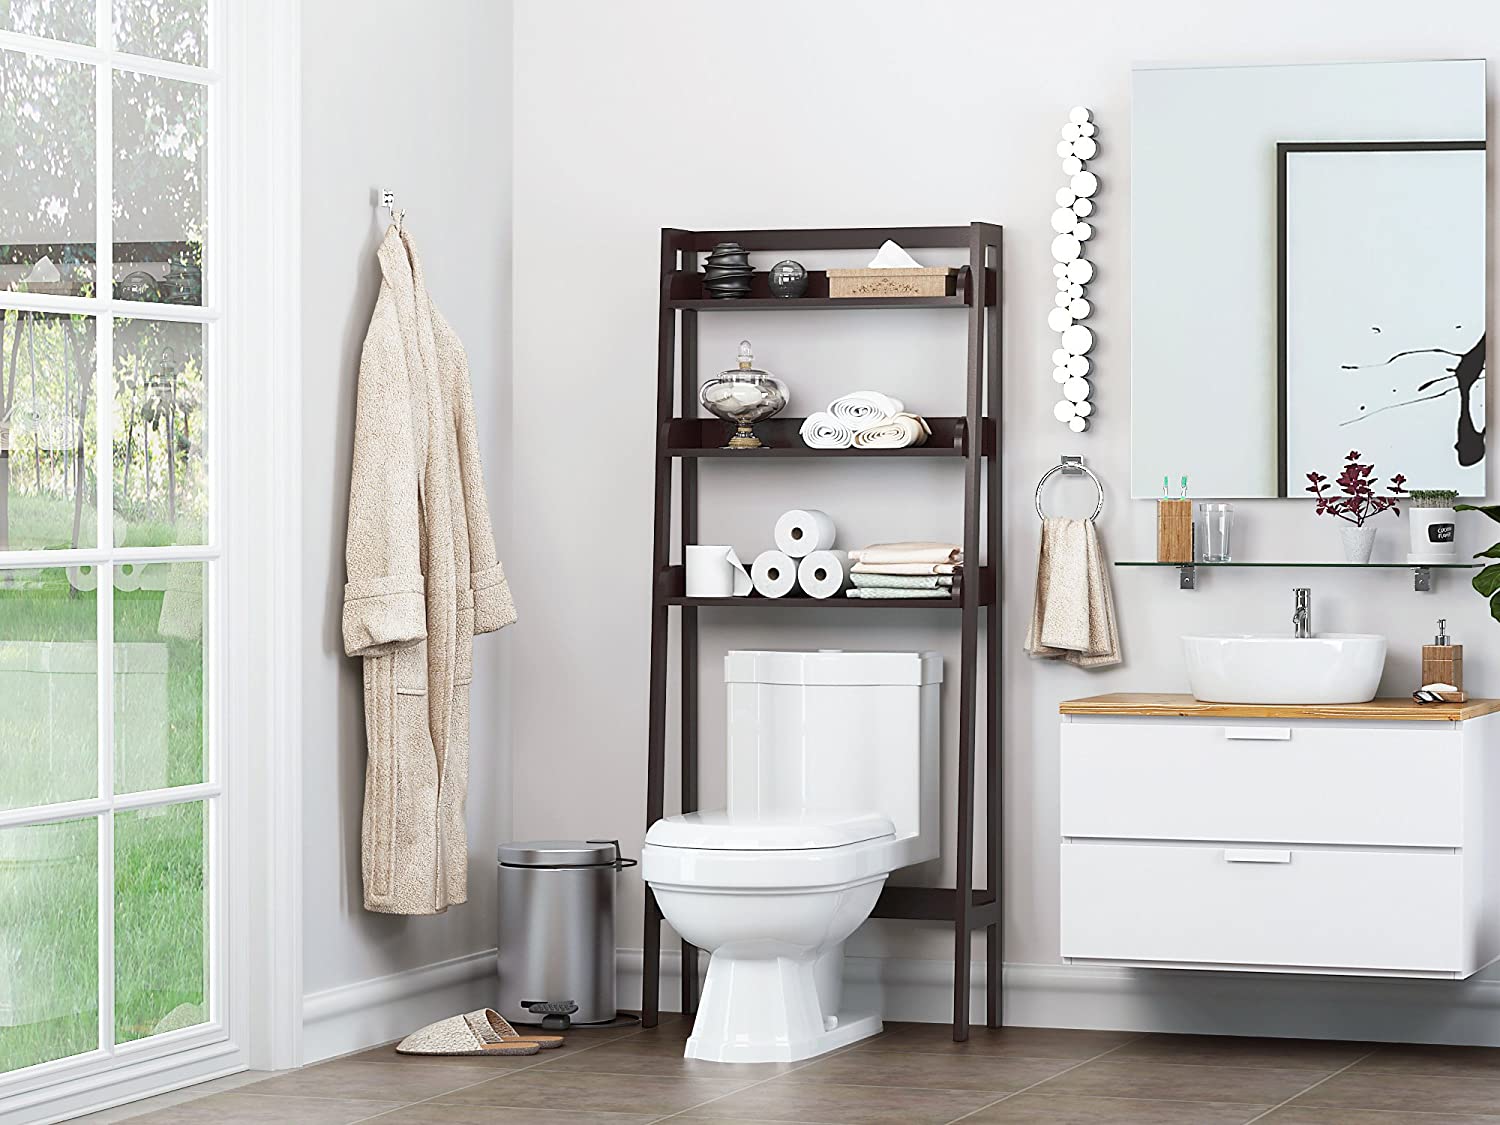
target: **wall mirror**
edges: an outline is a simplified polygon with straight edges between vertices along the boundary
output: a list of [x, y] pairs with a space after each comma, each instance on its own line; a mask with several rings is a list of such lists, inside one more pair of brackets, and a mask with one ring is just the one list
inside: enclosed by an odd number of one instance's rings
[[1412, 488], [1452, 488], [1467, 496], [1485, 495], [1485, 62], [1458, 60], [1277, 66], [1136, 68], [1133, 77], [1132, 164], [1132, 496], [1159, 497], [1162, 478], [1188, 475], [1195, 496], [1302, 497], [1308, 471], [1336, 474], [1347, 452], [1357, 449], [1384, 479], [1401, 472]]

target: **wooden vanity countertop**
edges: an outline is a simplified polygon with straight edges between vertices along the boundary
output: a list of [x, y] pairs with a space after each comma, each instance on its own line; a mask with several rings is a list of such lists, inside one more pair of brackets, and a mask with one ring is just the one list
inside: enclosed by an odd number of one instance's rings
[[1063, 715], [1107, 715], [1161, 717], [1263, 718], [1456, 722], [1500, 712], [1500, 699], [1471, 699], [1464, 703], [1418, 704], [1409, 698], [1378, 698], [1366, 703], [1315, 705], [1236, 704], [1199, 702], [1191, 694], [1118, 692], [1064, 701], [1058, 707]]

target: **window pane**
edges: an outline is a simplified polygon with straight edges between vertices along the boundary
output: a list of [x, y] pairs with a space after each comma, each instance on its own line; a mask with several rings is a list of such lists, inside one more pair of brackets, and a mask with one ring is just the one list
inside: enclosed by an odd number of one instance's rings
[[11, 50], [0, 50], [0, 205], [0, 289], [67, 295], [92, 294], [95, 280], [96, 208], [94, 67], [82, 63], [45, 58]]
[[207, 1021], [207, 902], [205, 890], [206, 805], [202, 801], [121, 813], [115, 816], [115, 920], [116, 1042], [126, 1042]]
[[120, 794], [203, 782], [205, 777], [205, 563], [116, 564], [114, 578], [115, 665], [114, 669], [115, 749], [115, 789]]
[[206, 543], [207, 508], [206, 405], [203, 325], [119, 318], [115, 328], [115, 425], [113, 459], [116, 542], [132, 547]]
[[97, 769], [96, 570], [92, 567], [0, 571], [0, 743], [5, 765], [0, 770], [0, 808], [6, 809], [96, 797], [98, 790]]
[[93, 0], [0, 0], [0, 26], [9, 31], [91, 45], [95, 43], [95, 17]]
[[0, 829], [0, 1073], [90, 1051], [98, 1047], [98, 918], [97, 821], [92, 819]]
[[206, 20], [207, 0], [113, 0], [113, 23], [117, 50], [193, 65], [206, 65]]
[[0, 429], [0, 550], [52, 549], [95, 546], [97, 541], [97, 486], [94, 457], [96, 441], [95, 398], [95, 320], [89, 317], [4, 309], [0, 315]]
[[205, 220], [204, 206], [206, 89], [195, 84], [143, 74], [118, 71], [113, 74], [114, 220], [115, 295], [120, 298], [192, 305], [202, 305], [202, 256]]

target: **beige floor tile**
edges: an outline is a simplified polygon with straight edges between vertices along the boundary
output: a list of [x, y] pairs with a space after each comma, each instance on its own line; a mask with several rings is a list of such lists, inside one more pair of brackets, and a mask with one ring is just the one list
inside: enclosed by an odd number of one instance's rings
[[851, 1052], [795, 1069], [780, 1081], [792, 1084], [833, 1084], [990, 1091], [997, 1095], [1016, 1091], [1051, 1077], [1076, 1064], [1071, 1060], [1006, 1057], [966, 1057], [942, 1053]]
[[887, 1022], [883, 1034], [855, 1045], [851, 1050], [947, 1052], [963, 1055], [1017, 1055], [1036, 1058], [1088, 1059], [1138, 1038], [1140, 1033], [1046, 1028], [1009, 1027], [997, 1029], [971, 1026], [969, 1039], [962, 1043], [953, 1042], [951, 1025]]
[[692, 1116], [715, 1121], [762, 1120], [780, 1122], [825, 1122], [834, 1125], [944, 1125], [991, 1102], [996, 1095], [984, 1092], [841, 1085], [791, 1084], [779, 1077], [694, 1109]]
[[549, 1064], [549, 1070], [716, 1078], [728, 1080], [758, 1080], [784, 1073], [801, 1064], [777, 1063], [731, 1064], [684, 1058], [683, 1042], [643, 1041], [632, 1038], [563, 1057]]
[[174, 1091], [72, 1119], [72, 1125], [115, 1125], [119, 1122], [140, 1118], [144, 1114], [156, 1112], [215, 1094], [234, 1090], [275, 1076], [275, 1072], [257, 1071], [244, 1071], [237, 1074], [190, 1086]]
[[1257, 1105], [1151, 1100], [1136, 1100], [1075, 1096], [1049, 1096], [1029, 1091], [1006, 1099], [964, 1119], [962, 1125], [1244, 1125], [1269, 1107]]
[[1256, 1125], [1493, 1125], [1500, 1122], [1500, 1117], [1481, 1115], [1370, 1110], [1352, 1110], [1347, 1108], [1325, 1109], [1294, 1107], [1289, 1106], [1275, 1110]]
[[1329, 1079], [1294, 1100], [1298, 1107], [1336, 1107], [1357, 1109], [1500, 1116], [1500, 1078], [1454, 1077], [1349, 1071]]
[[1377, 1048], [1370, 1057], [1363, 1060], [1353, 1069], [1360, 1072], [1400, 1073], [1453, 1077], [1475, 1076], [1490, 1077], [1500, 1075], [1500, 1048], [1467, 1046], [1388, 1045]]
[[1217, 1065], [1312, 1070], [1330, 1073], [1352, 1063], [1375, 1050], [1376, 1044], [1297, 1039], [1180, 1035], [1145, 1035], [1123, 1046], [1110, 1057], [1116, 1059], [1131, 1058], [1152, 1059], [1183, 1065]]
[[1264, 1104], [1276, 1104], [1294, 1096], [1325, 1076], [1326, 1071], [1169, 1064], [1149, 1059], [1117, 1060], [1112, 1055], [1077, 1067], [1039, 1085], [1037, 1094], [1073, 1094], [1112, 1097]]
[[367, 1125], [509, 1125], [513, 1123], [528, 1125], [648, 1125], [662, 1119], [656, 1114], [620, 1114], [591, 1111], [582, 1112], [561, 1110], [556, 1111], [532, 1109], [518, 1111], [492, 1106], [466, 1106], [429, 1102], [393, 1110], [370, 1119]]
[[317, 1064], [262, 1081], [246, 1088], [246, 1092], [263, 1095], [317, 1097], [356, 1100], [390, 1101], [402, 1104], [424, 1100], [485, 1081], [485, 1073], [474, 1068], [448, 1065], [434, 1058], [427, 1066], [417, 1068], [380, 1062], [340, 1060]]
[[271, 1125], [348, 1125], [398, 1107], [398, 1103], [299, 1097], [274, 1097], [236, 1091], [214, 1095], [132, 1119], [132, 1125]]
[[541, 1067], [494, 1079], [436, 1099], [442, 1103], [600, 1112], [670, 1114], [745, 1087], [752, 1079], [722, 1080], [693, 1077], [671, 1077], [564, 1071]]

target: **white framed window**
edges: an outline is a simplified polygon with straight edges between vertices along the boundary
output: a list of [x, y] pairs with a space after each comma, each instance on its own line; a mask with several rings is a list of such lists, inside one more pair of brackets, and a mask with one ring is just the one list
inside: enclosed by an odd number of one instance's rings
[[[77, 1106], [156, 1090], [142, 1075], [172, 1073], [169, 1055], [198, 1060], [197, 1077], [244, 1067], [248, 961], [265, 958], [231, 946], [229, 920], [244, 911], [263, 872], [247, 867], [230, 834], [255, 811], [243, 764], [229, 757], [229, 737], [251, 746], [270, 729], [227, 684], [263, 683], [277, 614], [245, 608], [247, 572], [258, 565], [246, 537], [269, 534], [273, 474], [250, 462], [267, 447], [255, 438], [252, 335], [235, 316], [269, 312], [271, 277], [247, 286], [242, 251], [245, 216], [258, 208], [231, 185], [243, 182], [255, 114], [243, 101], [272, 80], [269, 39], [258, 39], [259, 59], [227, 41], [253, 17], [219, 0], [14, 0], [0, 7], [0, 424], [0, 1106], [40, 1115], [69, 1089]], [[289, 3], [260, 9], [269, 26], [285, 28]], [[231, 57], [256, 75], [227, 82]]]

